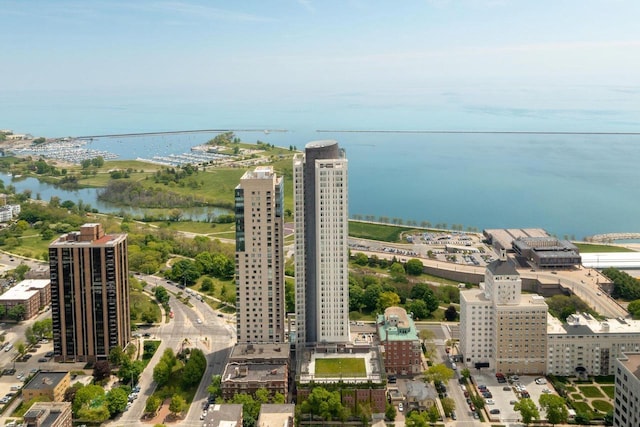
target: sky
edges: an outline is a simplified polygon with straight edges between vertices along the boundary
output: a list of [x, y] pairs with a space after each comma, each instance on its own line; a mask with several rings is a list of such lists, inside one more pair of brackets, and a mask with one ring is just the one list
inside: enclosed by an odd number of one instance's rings
[[440, 102], [490, 97], [516, 108], [548, 104], [551, 96], [556, 108], [574, 108], [588, 102], [593, 105], [620, 102], [633, 109], [640, 95], [640, 0], [406, 0], [402, 1], [352, 0], [135, 1], [0, 0], [0, 47], [4, 60], [0, 70], [0, 91], [26, 92], [78, 90], [93, 93], [179, 93], [183, 96], [234, 97], [248, 99], [309, 99], [326, 96], [349, 103], [361, 96], [386, 102], [405, 97], [418, 104], [433, 96]]

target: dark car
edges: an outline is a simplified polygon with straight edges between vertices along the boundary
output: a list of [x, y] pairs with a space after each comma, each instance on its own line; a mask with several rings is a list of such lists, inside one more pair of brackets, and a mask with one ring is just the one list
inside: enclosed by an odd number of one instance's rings
[[49, 351], [45, 353], [45, 357], [52, 357], [54, 356], [54, 352], [53, 351]]
[[500, 410], [498, 409], [492, 409], [491, 411], [490, 409], [490, 414], [500, 414]]
[[48, 359], [46, 358], [39, 358], [38, 361], [40, 363], [44, 363], [48, 362]]

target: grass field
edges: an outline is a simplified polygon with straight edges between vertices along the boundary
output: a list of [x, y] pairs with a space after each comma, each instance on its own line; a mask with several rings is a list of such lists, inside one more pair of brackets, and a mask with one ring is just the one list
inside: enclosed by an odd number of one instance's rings
[[133, 323], [143, 323], [141, 314], [150, 311], [154, 312], [155, 322], [161, 322], [161, 313], [160, 309], [155, 301], [145, 293], [139, 291], [131, 290], [130, 295], [130, 309], [132, 318], [131, 319]]
[[602, 393], [598, 387], [594, 386], [579, 386], [578, 388], [583, 395], [588, 398], [593, 398], [604, 397]]
[[382, 224], [376, 224], [353, 221], [349, 221], [349, 236], [353, 237], [369, 239], [388, 242], [400, 242], [400, 234], [413, 229], [411, 228]]
[[623, 247], [615, 245], [594, 244], [588, 243], [574, 243], [578, 248], [581, 253], [606, 252], [634, 252], [633, 250]]
[[362, 358], [333, 358], [329, 359], [316, 359], [315, 366], [315, 372], [317, 376], [326, 377], [338, 376], [353, 377], [365, 377], [366, 373], [365, 360]]
[[615, 386], [601, 386], [602, 391], [610, 398], [613, 399], [615, 394]]
[[614, 409], [612, 404], [606, 401], [602, 400], [595, 400], [591, 402], [591, 403], [594, 408], [603, 413], [606, 413]]

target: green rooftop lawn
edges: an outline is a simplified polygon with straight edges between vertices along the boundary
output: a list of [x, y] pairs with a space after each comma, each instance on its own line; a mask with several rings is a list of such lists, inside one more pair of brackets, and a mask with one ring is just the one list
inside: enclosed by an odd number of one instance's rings
[[317, 376], [331, 377], [332, 376], [359, 377], [365, 377], [366, 373], [365, 360], [362, 358], [333, 358], [329, 359], [316, 359], [315, 368], [315, 372]]
[[594, 386], [579, 386], [578, 388], [583, 395], [588, 398], [593, 398], [604, 397], [602, 393], [598, 387]]

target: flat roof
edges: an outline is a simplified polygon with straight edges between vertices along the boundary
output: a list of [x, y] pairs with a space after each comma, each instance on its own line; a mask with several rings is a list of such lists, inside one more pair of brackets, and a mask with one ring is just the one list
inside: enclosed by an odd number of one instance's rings
[[34, 375], [30, 382], [24, 386], [23, 390], [46, 390], [55, 388], [69, 373], [67, 372], [44, 372], [40, 371]]
[[[358, 351], [350, 353], [348, 348], [344, 348], [345, 351], [328, 353], [316, 351], [315, 349], [307, 349], [303, 351], [301, 368], [299, 374], [300, 383], [304, 384], [312, 382], [319, 383], [334, 383], [340, 381], [347, 383], [366, 383], [371, 382], [378, 383], [382, 383], [384, 373], [378, 346], [370, 346], [369, 348], [357, 347], [351, 349]], [[347, 377], [340, 375], [331, 376], [325, 375], [321, 377], [316, 375], [316, 361], [320, 359], [345, 359], [348, 358], [357, 358], [364, 359], [366, 374], [363, 376], [351, 377]]]
[[27, 300], [39, 293], [39, 289], [43, 289], [50, 284], [50, 279], [30, 279], [28, 280], [24, 280], [20, 282], [13, 287], [7, 290], [4, 294], [0, 295], [0, 301], [21, 300]]
[[222, 382], [267, 382], [275, 380], [280, 380], [286, 377], [288, 365], [284, 363], [243, 363], [231, 362], [226, 365], [222, 378]]
[[640, 379], [640, 353], [624, 353], [624, 358], [619, 359], [620, 363], [628, 369], [636, 378]]
[[242, 418], [243, 412], [243, 404], [215, 404], [210, 407], [208, 412], [213, 418], [210, 424], [213, 427], [235, 427]]
[[622, 334], [635, 333], [640, 334], [640, 320], [626, 319], [628, 318], [599, 320], [594, 318], [587, 313], [581, 313], [572, 315], [567, 318], [567, 322], [563, 323], [558, 319], [548, 314], [547, 329], [548, 335], [583, 335], [606, 334]]
[[243, 344], [241, 343], [235, 345], [232, 350], [231, 354], [229, 357], [229, 361], [239, 360], [262, 359], [273, 359], [277, 360], [284, 359], [289, 360], [290, 344], [286, 343]]
[[262, 404], [260, 408], [259, 419], [258, 417], [257, 427], [293, 427], [293, 425], [289, 426], [289, 422], [290, 418], [294, 417], [295, 411], [295, 404]]
[[513, 240], [519, 237], [548, 237], [549, 235], [544, 229], [538, 228], [525, 228], [523, 229], [485, 229], [483, 232], [484, 235], [491, 238], [494, 243], [498, 243], [499, 247], [510, 250]]

